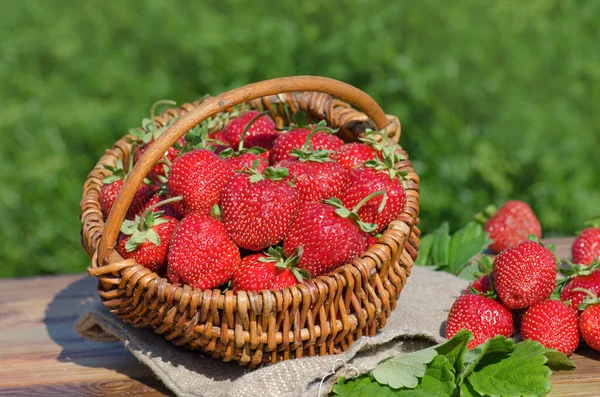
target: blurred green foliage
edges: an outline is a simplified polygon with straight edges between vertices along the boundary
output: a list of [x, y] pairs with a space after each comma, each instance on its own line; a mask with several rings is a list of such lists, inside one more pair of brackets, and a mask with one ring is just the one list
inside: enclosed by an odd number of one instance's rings
[[299, 74], [317, 74], [344, 80], [370, 93], [390, 113], [398, 115], [403, 125], [402, 145], [408, 150], [422, 179], [422, 229], [432, 230], [445, 220], [456, 230], [488, 203], [520, 198], [529, 202], [541, 219], [546, 235], [571, 234], [600, 209], [600, 56], [599, 2], [594, 0], [508, 0], [496, 2], [422, 0], [418, 2], [375, 0], [339, 1], [294, 0], [266, 1], [69, 1], [64, 0], [4, 2], [0, 16], [0, 182], [0, 277], [84, 271], [89, 262], [79, 245], [79, 202], [86, 175], [106, 148], [147, 115], [148, 108], [156, 99], [167, 98], [182, 102], [266, 78]]

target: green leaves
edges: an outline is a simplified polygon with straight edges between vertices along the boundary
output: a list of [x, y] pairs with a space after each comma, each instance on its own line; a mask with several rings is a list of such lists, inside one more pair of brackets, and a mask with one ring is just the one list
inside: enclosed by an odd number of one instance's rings
[[423, 377], [427, 370], [426, 364], [430, 363], [438, 353], [433, 349], [426, 349], [412, 353], [400, 355], [390, 359], [378, 365], [372, 372], [373, 378], [380, 383], [388, 385], [393, 388], [415, 388], [418, 384], [418, 378]]
[[369, 376], [362, 376], [346, 381], [344, 377], [342, 377], [338, 380], [337, 384], [333, 386], [333, 394], [346, 397], [393, 397], [397, 395], [393, 390], [388, 387], [384, 386], [372, 381]]
[[544, 354], [544, 348], [540, 343], [527, 340], [515, 345], [513, 352], [499, 350], [493, 354], [488, 354], [483, 357], [474, 371], [466, 381], [470, 383], [475, 391], [483, 396], [499, 396], [514, 395], [528, 397], [535, 397], [547, 394], [551, 389], [549, 378], [552, 370], [544, 365], [547, 360]]
[[477, 266], [470, 259], [480, 253], [491, 243], [488, 233], [484, 230], [482, 226], [474, 222], [471, 222], [450, 236], [448, 223], [444, 223], [436, 230], [422, 238], [419, 253], [417, 260], [417, 264], [423, 266], [432, 266], [439, 270], [445, 271], [467, 279], [474, 279], [474, 272]]
[[574, 368], [574, 364], [565, 356], [556, 350], [544, 348], [540, 343], [529, 340], [517, 344], [511, 339], [498, 336], [470, 351], [465, 347], [472, 337], [470, 332], [462, 330], [450, 340], [434, 347], [407, 354], [401, 355], [381, 363], [368, 375], [363, 375], [351, 380], [340, 378], [333, 389], [333, 394], [341, 396], [383, 396], [428, 397], [468, 396], [473, 397], [538, 396], [547, 394], [551, 389], [549, 378], [552, 370], [566, 370]]

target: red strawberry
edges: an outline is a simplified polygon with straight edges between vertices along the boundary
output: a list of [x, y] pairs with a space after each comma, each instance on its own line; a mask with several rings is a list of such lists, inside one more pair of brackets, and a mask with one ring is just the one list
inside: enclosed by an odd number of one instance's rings
[[[354, 207], [370, 194], [376, 191], [382, 190], [386, 192], [386, 202], [382, 196], [369, 201], [366, 205], [362, 206], [358, 214], [363, 221], [377, 224], [376, 232], [380, 232], [404, 210], [406, 203], [406, 193], [402, 183], [406, 172], [400, 172], [395, 166], [400, 157], [391, 151], [385, 155], [384, 160], [370, 160], [363, 165], [350, 171], [347, 183], [341, 198], [343, 204], [348, 207]], [[382, 205], [384, 210], [379, 210]]]
[[[162, 159], [158, 163], [153, 166], [151, 170], [147, 176], [148, 179], [155, 182], [160, 180], [159, 177], [163, 177], [167, 175], [167, 170], [180, 153], [182, 151], [174, 146], [171, 146], [165, 153]], [[141, 157], [150, 147], [154, 142], [154, 140], [152, 140], [137, 149], [134, 154], [134, 163], [137, 163]], [[177, 143], [183, 147], [185, 144], [185, 139], [181, 138]]]
[[[121, 160], [119, 159], [116, 167], [104, 166], [113, 173], [103, 180], [103, 185], [99, 193], [99, 200], [102, 212], [105, 218], [108, 216], [123, 185], [124, 180], [127, 175], [123, 169]], [[133, 198], [126, 215], [126, 219], [133, 219], [135, 215], [142, 212], [145, 205], [149, 198], [155, 193], [156, 189], [155, 185], [148, 185], [143, 183], [138, 189]]]
[[564, 286], [559, 297], [563, 301], [571, 301], [570, 305], [573, 309], [577, 309], [586, 296], [586, 293], [581, 291], [581, 289], [589, 290], [596, 294], [600, 294], [600, 267], [600, 262], [596, 262], [590, 266], [584, 265], [574, 266], [575, 270], [573, 275], [571, 275], [569, 281]]
[[598, 297], [598, 293], [587, 290], [580, 291], [578, 292], [583, 292], [588, 295], [584, 301], [578, 308], [583, 311], [579, 319], [579, 326], [581, 334], [586, 343], [592, 348], [596, 350], [600, 350], [600, 300]]
[[[282, 271], [275, 275], [272, 281], [270, 289], [277, 290], [281, 290], [288, 287], [298, 284], [299, 281], [292, 271]], [[308, 276], [308, 272], [302, 269], [298, 269], [298, 271], [303, 272]], [[308, 278], [307, 276], [303, 278]]]
[[594, 257], [600, 259], [600, 217], [598, 220], [594, 220], [588, 223], [593, 227], [584, 228], [575, 240], [572, 246], [572, 259], [574, 263], [589, 265], [594, 261]]
[[125, 220], [120, 228], [122, 233], [119, 237], [117, 244], [117, 250], [124, 259], [132, 258], [141, 264], [153, 271], [158, 271], [167, 264], [167, 255], [171, 238], [178, 222], [175, 218], [155, 212], [162, 205], [168, 205], [169, 199], [162, 202], [158, 202], [148, 208], [141, 216], [136, 216], [135, 221]]
[[516, 309], [528, 307], [548, 298], [556, 288], [556, 259], [553, 253], [538, 242], [532, 241], [525, 241], [515, 247], [505, 250], [496, 257], [493, 264], [494, 272], [494, 287], [501, 301], [510, 309]]
[[[394, 145], [392, 145], [384, 134], [378, 131], [367, 131], [364, 137], [359, 138], [360, 142], [348, 143], [337, 149], [331, 156], [331, 158], [338, 162], [344, 168], [349, 171], [370, 160], [379, 159], [383, 160], [383, 152], [387, 149], [395, 150]], [[373, 135], [378, 135], [382, 138], [378, 141], [373, 138]]]
[[248, 256], [243, 259], [237, 271], [233, 274], [231, 288], [234, 291], [257, 291], [271, 289], [282, 289], [296, 284], [304, 279], [310, 277], [306, 271], [295, 268], [300, 256], [294, 255], [285, 259], [281, 247], [270, 247], [267, 254], [261, 253]]
[[367, 237], [368, 239], [368, 245], [369, 247], [377, 243], [378, 242], [378, 238], [370, 234], [369, 233]]
[[567, 306], [562, 302], [555, 300], [544, 300], [534, 305], [527, 310], [523, 316], [521, 326], [521, 332], [523, 339], [527, 339], [536, 340], [546, 347], [555, 349], [568, 356], [576, 349], [579, 343], [580, 334], [579, 333], [577, 311]]
[[289, 172], [288, 180], [293, 181], [294, 186], [299, 198], [301, 205], [307, 203], [340, 196], [347, 180], [348, 175], [347, 171], [336, 162], [331, 160], [329, 156], [330, 151], [320, 150], [311, 151], [308, 148], [311, 136], [309, 135], [305, 144], [302, 149], [293, 149], [291, 159], [281, 161], [277, 165], [278, 168], [287, 168]]
[[238, 268], [241, 260], [239, 249], [228, 237], [223, 224], [216, 219], [204, 214], [196, 213], [190, 213], [183, 218], [176, 227], [171, 241], [168, 255], [167, 278], [172, 283], [184, 283], [196, 288], [205, 289], [215, 288], [226, 282]]
[[485, 220], [485, 230], [489, 233], [490, 239], [494, 241], [488, 248], [496, 254], [508, 248], [511, 248], [528, 239], [528, 236], [534, 234], [539, 240], [542, 232], [540, 223], [536, 216], [528, 204], [522, 201], [512, 200], [514, 201], [507, 201], [497, 212], [493, 206], [486, 209], [485, 214], [477, 214], [477, 218], [482, 224]]
[[156, 204], [165, 200], [169, 198], [159, 192], [153, 195], [145, 205], [136, 215], [141, 216], [143, 212], [147, 210], [152, 207], [151, 211], [155, 213], [161, 211], [163, 216], [167, 216], [179, 219], [182, 214], [176, 211], [173, 205], [176, 205], [176, 202], [171, 202], [164, 204], [162, 204], [156, 208]]
[[332, 159], [336, 161], [345, 169], [349, 171], [367, 161], [372, 159], [381, 158], [381, 153], [366, 144], [354, 142], [355, 143], [347, 143], [335, 151], [331, 156]]
[[236, 156], [226, 157], [224, 159], [231, 169], [235, 171], [241, 171], [246, 169], [246, 167], [251, 167], [254, 161], [258, 160], [257, 171], [264, 172], [269, 165], [268, 162], [268, 152], [264, 152], [264, 154], [256, 154], [251, 152], [247, 152]]
[[473, 339], [468, 343], [467, 348], [472, 349], [497, 335], [502, 335], [509, 338], [514, 332], [513, 321], [511, 312], [499, 302], [488, 297], [475, 294], [466, 294], [458, 297], [452, 306], [449, 313], [446, 326], [446, 338], [450, 339], [463, 328], [473, 333]]
[[270, 162], [274, 165], [284, 160], [292, 158], [291, 154], [293, 149], [299, 149], [303, 147], [310, 133], [314, 132], [310, 141], [312, 150], [322, 149], [325, 150], [335, 150], [343, 146], [344, 142], [338, 137], [331, 134], [331, 129], [325, 127], [324, 121], [316, 125], [312, 131], [304, 128], [295, 129], [280, 135], [275, 142], [270, 153]]
[[168, 178], [168, 188], [171, 195], [182, 196], [183, 198], [182, 202], [185, 213], [196, 212], [208, 214], [214, 205], [218, 203], [220, 195], [224, 187], [232, 176], [234, 172], [224, 161], [211, 151], [204, 149], [195, 149], [180, 156], [174, 161], [171, 167]]
[[482, 275], [474, 281], [472, 283], [464, 292], [470, 294], [474, 293], [477, 294], [485, 294], [493, 290], [490, 281], [490, 275]]
[[[355, 208], [351, 211], [345, 208], [338, 199], [331, 199], [324, 202], [314, 202], [306, 204], [300, 209], [289, 230], [283, 244], [284, 254], [290, 255], [302, 246], [303, 252], [298, 267], [306, 270], [314, 277], [325, 274], [358, 256], [368, 247], [368, 238], [367, 232], [372, 231], [375, 225], [365, 223], [360, 221], [357, 214], [359, 208]], [[377, 192], [378, 195], [384, 192]]]
[[223, 130], [223, 135], [231, 147], [235, 148], [239, 146], [242, 135], [245, 129], [248, 128], [245, 140], [245, 147], [250, 148], [256, 146], [262, 147], [268, 149], [272, 148], [275, 141], [281, 133], [276, 128], [274, 121], [266, 114], [267, 112], [260, 113], [256, 111], [248, 111], [248, 112], [236, 118], [232, 118], [228, 125]]
[[239, 247], [255, 251], [265, 248], [278, 243], [284, 238], [297, 211], [299, 203], [297, 195], [293, 188], [284, 180], [288, 175], [287, 169], [275, 169], [269, 166], [263, 174], [256, 170], [251, 168], [232, 177], [221, 193], [221, 209], [223, 221], [229, 236]]
[[247, 167], [251, 167], [253, 163], [257, 160], [259, 161], [257, 169], [261, 172], [264, 172], [269, 165], [269, 151], [263, 148], [256, 146], [249, 149], [243, 147], [248, 133], [248, 129], [245, 129], [242, 135], [237, 148], [228, 148], [219, 152], [219, 156], [224, 159], [227, 164], [235, 171], [244, 171]]

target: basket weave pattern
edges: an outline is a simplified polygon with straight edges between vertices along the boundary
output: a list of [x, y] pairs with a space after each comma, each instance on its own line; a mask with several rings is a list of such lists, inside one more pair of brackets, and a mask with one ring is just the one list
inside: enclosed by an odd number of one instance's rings
[[[101, 212], [98, 197], [103, 178], [109, 174], [104, 165], [114, 166], [120, 157], [126, 165], [131, 154], [131, 144], [126, 135], [101, 157], [86, 181], [81, 205], [82, 217], [82, 245], [93, 261], [88, 273], [99, 278], [98, 291], [104, 304], [111, 312], [137, 327], [149, 326], [176, 345], [204, 352], [225, 361], [233, 360], [251, 367], [297, 357], [331, 354], [342, 352], [359, 337], [373, 334], [386, 324], [386, 319], [394, 308], [416, 258], [419, 244], [418, 214], [419, 208], [419, 179], [408, 160], [401, 162], [398, 167], [408, 171], [406, 182], [407, 203], [405, 210], [387, 227], [379, 241], [359, 257], [328, 274], [280, 291], [240, 292], [195, 289], [187, 285], [172, 284], [132, 259], [125, 260], [115, 252], [103, 261], [99, 256], [99, 247], [107, 226]], [[340, 129], [338, 135], [346, 141], [355, 141], [371, 124], [368, 117], [345, 102], [335, 99], [330, 94], [309, 92], [289, 92], [246, 101], [250, 108], [270, 111], [278, 126], [289, 124], [285, 116], [302, 110], [315, 119], [325, 119], [330, 126]], [[196, 102], [168, 110], [155, 118], [156, 125], [161, 126], [203, 104]], [[397, 117], [386, 116], [388, 124], [386, 130], [392, 139], [397, 139], [401, 132]], [[289, 109], [287, 113], [282, 110], [285, 103]], [[408, 158], [403, 150], [398, 150]]]

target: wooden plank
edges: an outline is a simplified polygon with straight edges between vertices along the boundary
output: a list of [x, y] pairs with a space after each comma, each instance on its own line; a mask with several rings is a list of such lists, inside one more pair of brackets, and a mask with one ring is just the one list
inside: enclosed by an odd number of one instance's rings
[[126, 351], [121, 343], [99, 343], [86, 340], [80, 337], [73, 328], [75, 320], [90, 309], [97, 302], [96, 279], [79, 274], [63, 276], [0, 280], [0, 395], [13, 396], [40, 396], [129, 395], [162, 396], [171, 394], [147, 367], [140, 365], [136, 359]]
[[[13, 396], [69, 396], [100, 395], [167, 396], [172, 394], [156, 379], [148, 368], [139, 364], [135, 358], [125, 350], [121, 343], [99, 343], [88, 341], [77, 335], [72, 326], [76, 319], [91, 308], [97, 301], [96, 280], [81, 274], [72, 275], [0, 280], [0, 395]], [[553, 389], [550, 397], [577, 396], [600, 396], [600, 353], [582, 345], [572, 357], [578, 367], [575, 371], [557, 372], [552, 375]], [[557, 254], [564, 258], [570, 257], [571, 238], [547, 240], [557, 245]]]

